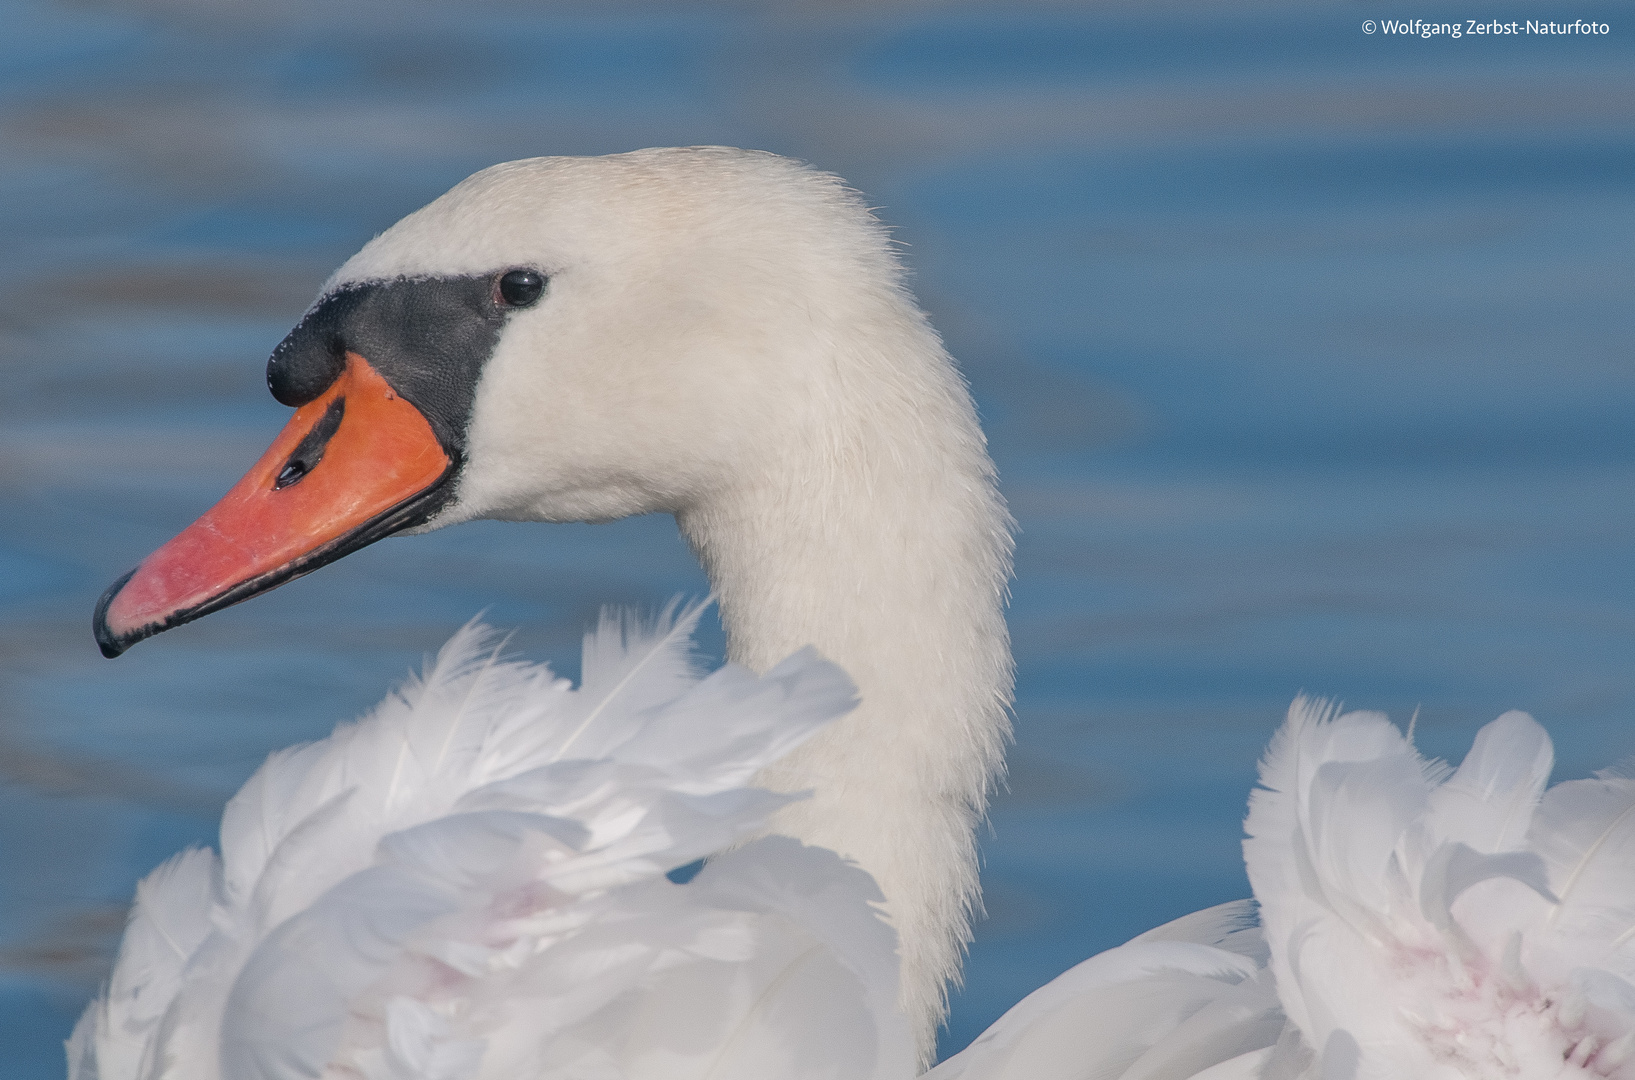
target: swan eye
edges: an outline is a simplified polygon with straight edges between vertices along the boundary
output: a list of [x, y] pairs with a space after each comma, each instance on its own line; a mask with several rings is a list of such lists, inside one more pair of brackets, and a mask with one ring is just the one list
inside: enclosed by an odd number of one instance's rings
[[546, 281], [543, 275], [533, 270], [511, 270], [500, 278], [498, 284], [498, 295], [505, 305], [512, 307], [526, 307], [537, 301], [542, 294]]

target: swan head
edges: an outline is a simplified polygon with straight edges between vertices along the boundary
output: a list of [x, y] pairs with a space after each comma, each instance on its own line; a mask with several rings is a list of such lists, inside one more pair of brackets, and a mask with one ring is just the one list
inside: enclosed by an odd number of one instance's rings
[[901, 272], [880, 228], [856, 195], [835, 178], [774, 155], [721, 148], [653, 149], [601, 158], [543, 158], [507, 163], [479, 172], [370, 242], [338, 270], [268, 362], [269, 388], [296, 411], [268, 451], [219, 504], [106, 591], [93, 624], [103, 654], [114, 657], [137, 641], [255, 595], [389, 535], [474, 519], [596, 521], [655, 511], [681, 512], [732, 486], [772, 482], [779, 456], [798, 444], [844, 444], [844, 417], [867, 413], [876, 397], [915, 393], [913, 373], [879, 370], [905, 351], [943, 355], [900, 280]]

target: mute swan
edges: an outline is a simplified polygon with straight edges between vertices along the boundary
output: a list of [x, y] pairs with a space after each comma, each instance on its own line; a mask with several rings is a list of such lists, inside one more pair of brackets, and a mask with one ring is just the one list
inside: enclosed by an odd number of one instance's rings
[[810, 644], [857, 680], [861, 707], [759, 777], [771, 789], [815, 794], [778, 812], [768, 828], [854, 860], [878, 882], [902, 945], [902, 1004], [927, 1059], [978, 891], [973, 833], [1007, 738], [1012, 666], [1002, 608], [1010, 564], [1011, 526], [966, 386], [907, 290], [883, 229], [840, 180], [768, 153], [685, 147], [594, 158], [538, 158], [484, 169], [380, 235], [340, 268], [268, 364], [270, 390], [297, 411], [265, 455], [218, 505], [107, 591], [96, 610], [96, 635], [105, 654], [268, 589], [387, 535], [474, 519], [596, 521], [668, 511], [705, 567], [719, 601], [729, 659], [759, 672]]
[[[276, 755], [228, 808], [221, 855], [185, 854], [145, 881], [108, 995], [88, 1011], [69, 1047], [77, 1079], [211, 1077], [761, 1076], [907, 1077], [926, 1060], [976, 892], [972, 836], [1004, 737], [1012, 671], [1001, 610], [1011, 531], [964, 385], [906, 292], [879, 227], [840, 182], [770, 155], [705, 148], [512, 163], [481, 172], [379, 237], [338, 271], [268, 365], [271, 390], [298, 411], [269, 451], [216, 507], [107, 591], [94, 621], [105, 654], [253, 595], [385, 536], [473, 519], [587, 520], [672, 511], [719, 593], [733, 667], [696, 683], [676, 653], [690, 616], [646, 634], [610, 626], [589, 640], [581, 691], [479, 650], [476, 630], [458, 636], [420, 685], [322, 743]], [[1457, 773], [1425, 763], [1383, 719], [1296, 704], [1263, 765], [1244, 848], [1265, 934], [1243, 904], [1202, 911], [1085, 962], [1030, 997], [932, 1075], [938, 1080], [1635, 1076], [1634, 894], [1635, 781], [1609, 777], [1544, 790], [1549, 741], [1517, 713], [1491, 724]], [[665, 868], [737, 845], [684, 889], [662, 881]]]

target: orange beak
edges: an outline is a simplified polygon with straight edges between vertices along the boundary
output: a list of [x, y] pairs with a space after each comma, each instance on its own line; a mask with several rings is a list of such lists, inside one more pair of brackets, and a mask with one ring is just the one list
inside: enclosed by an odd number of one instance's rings
[[402, 529], [425, 522], [438, 507], [457, 469], [425, 417], [357, 353], [347, 352], [345, 370], [323, 394], [299, 408], [265, 454], [219, 503], [116, 583], [101, 598], [94, 617], [94, 632], [104, 656], [115, 657], [139, 640], [252, 597]]

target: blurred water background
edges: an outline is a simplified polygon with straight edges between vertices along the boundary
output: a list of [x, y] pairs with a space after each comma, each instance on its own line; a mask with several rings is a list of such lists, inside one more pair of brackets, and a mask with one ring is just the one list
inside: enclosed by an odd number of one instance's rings
[[[286, 414], [263, 389], [263, 361], [332, 268], [372, 235], [479, 167], [511, 158], [712, 142], [772, 149], [841, 173], [866, 192], [904, 244], [922, 298], [970, 375], [1021, 530], [1012, 621], [1019, 667], [1016, 747], [984, 844], [987, 908], [943, 1045], [956, 1050], [1018, 998], [1083, 957], [1194, 908], [1246, 895], [1237, 839], [1258, 751], [1300, 689], [1410, 717], [1430, 752], [1457, 755], [1477, 726], [1512, 706], [1535, 712], [1559, 741], [1558, 776], [1576, 776], [1635, 752], [1635, 4], [1260, 3], [764, 4], [0, 0], [0, 1073], [18, 1080], [61, 1076], [60, 1040], [107, 969], [134, 880], [179, 847], [211, 842], [220, 805], [268, 752], [357, 714], [476, 611], [516, 631], [515, 646], [575, 675], [578, 637], [604, 602], [650, 605], [706, 586], [668, 518], [583, 528], [484, 524], [380, 544], [275, 593], [141, 645], [115, 664], [96, 654], [88, 619], [100, 590], [215, 500], [266, 445]], [[1416, 38], [1362, 33], [1364, 18], [1602, 20], [1609, 36]]]

